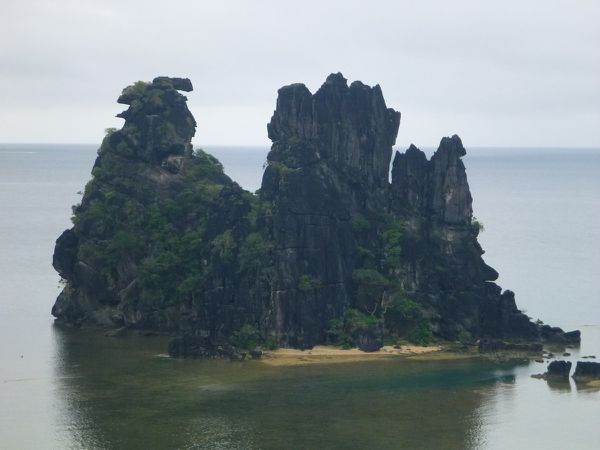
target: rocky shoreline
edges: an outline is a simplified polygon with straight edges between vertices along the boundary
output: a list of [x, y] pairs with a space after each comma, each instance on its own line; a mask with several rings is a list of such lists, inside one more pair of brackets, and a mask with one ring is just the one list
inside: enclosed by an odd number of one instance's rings
[[571, 361], [559, 360], [554, 360], [549, 363], [546, 372], [532, 375], [532, 378], [542, 379], [554, 383], [561, 383], [568, 384], [570, 377], [579, 385], [594, 387], [600, 386], [600, 363], [588, 361], [576, 361], [574, 370], [571, 376], [573, 363]]

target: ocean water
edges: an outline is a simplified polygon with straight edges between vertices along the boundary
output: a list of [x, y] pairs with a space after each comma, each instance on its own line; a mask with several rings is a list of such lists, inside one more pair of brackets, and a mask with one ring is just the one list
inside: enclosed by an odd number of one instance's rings
[[[336, 448], [345, 449], [597, 449], [600, 444], [600, 390], [569, 384], [552, 385], [529, 376], [544, 371], [546, 363], [529, 362], [498, 364], [469, 361], [424, 362], [407, 360], [270, 368], [259, 362], [178, 361], [160, 356], [165, 347], [164, 337], [107, 338], [94, 332], [63, 330], [54, 326], [49, 311], [60, 288], [51, 264], [54, 240], [69, 224], [70, 206], [78, 201], [95, 157], [95, 146], [31, 145], [0, 145], [0, 449], [203, 448], [226, 449]], [[512, 149], [472, 148], [464, 159], [474, 199], [475, 214], [486, 226], [480, 238], [487, 262], [501, 273], [499, 284], [516, 292], [518, 305], [534, 318], [569, 329], [580, 328], [583, 334], [582, 347], [570, 350], [573, 362], [588, 354], [600, 354], [600, 150], [562, 149]], [[224, 163], [226, 172], [248, 190], [259, 188], [267, 147], [207, 148]]]

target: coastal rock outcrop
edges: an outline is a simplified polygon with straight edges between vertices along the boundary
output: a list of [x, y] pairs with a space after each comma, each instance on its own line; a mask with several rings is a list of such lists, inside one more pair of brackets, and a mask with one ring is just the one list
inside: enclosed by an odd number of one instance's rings
[[384, 339], [426, 343], [434, 339], [495, 342], [579, 341], [579, 332], [565, 333], [560, 329], [539, 327], [517, 308], [513, 293], [494, 284], [499, 274], [482, 260], [483, 251], [477, 240], [480, 226], [473, 216], [471, 195], [462, 158], [466, 153], [459, 136], [445, 137], [430, 160], [415, 146], [394, 156], [389, 182], [389, 168], [401, 114], [386, 106], [380, 86], [350, 83], [340, 73], [331, 75], [314, 95], [301, 83], [280, 88], [276, 108], [267, 128], [272, 144], [259, 193], [246, 192], [224, 174], [219, 161], [201, 150], [193, 151], [191, 143], [196, 124], [180, 91], [193, 90], [188, 79], [159, 77], [150, 83], [138, 82], [124, 90], [118, 101], [130, 107], [118, 116], [126, 120], [121, 130], [108, 130], [80, 205], [74, 206], [73, 227], [57, 239], [53, 263], [66, 284], [52, 311], [59, 321], [72, 325], [95, 324], [122, 329], [149, 329], [178, 334], [168, 350], [175, 356], [235, 356], [259, 347], [286, 346], [304, 348], [327, 342], [372, 351], [382, 347]]
[[558, 382], [556, 383], [564, 382], [568, 382], [572, 364], [570, 361], [558, 360], [550, 362], [545, 373], [541, 374], [536, 374], [532, 375], [532, 378], [535, 378], [547, 380], [549, 382]]
[[576, 381], [587, 381], [596, 380], [600, 379], [600, 363], [595, 362], [581, 361], [577, 362], [577, 363], [573, 377]]
[[575, 344], [579, 343], [581, 338], [581, 334], [579, 330], [575, 330], [568, 332], [564, 332], [561, 328], [557, 327], [552, 327], [548, 325], [542, 325], [540, 328], [540, 334], [542, 339], [547, 342], [557, 344], [567, 344], [565, 345]]
[[559, 360], [550, 362], [548, 366], [547, 371], [545, 375], [546, 379], [558, 379], [567, 381], [571, 370], [572, 363], [569, 361]]

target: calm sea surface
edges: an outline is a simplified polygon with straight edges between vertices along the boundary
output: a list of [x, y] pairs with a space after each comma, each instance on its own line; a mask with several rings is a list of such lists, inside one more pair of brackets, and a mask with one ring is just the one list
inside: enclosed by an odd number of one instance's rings
[[[158, 355], [166, 349], [163, 337], [106, 338], [90, 332], [65, 331], [53, 326], [49, 311], [59, 290], [58, 277], [50, 265], [55, 238], [69, 225], [70, 210], [89, 177], [96, 150], [94, 146], [0, 145], [0, 449], [122, 448], [298, 449], [600, 449], [600, 391], [570, 384], [555, 386], [529, 376], [544, 371], [545, 363], [499, 364], [476, 362], [421, 362], [404, 360], [292, 367], [266, 367], [259, 362], [175, 361]], [[600, 150], [562, 149], [474, 149], [464, 158], [474, 199], [475, 214], [486, 227], [480, 238], [487, 262], [501, 273], [499, 284], [516, 292], [518, 305], [535, 319], [584, 332], [582, 346], [567, 359], [600, 354]], [[258, 189], [267, 148], [208, 148], [222, 161], [228, 174], [248, 190]]]

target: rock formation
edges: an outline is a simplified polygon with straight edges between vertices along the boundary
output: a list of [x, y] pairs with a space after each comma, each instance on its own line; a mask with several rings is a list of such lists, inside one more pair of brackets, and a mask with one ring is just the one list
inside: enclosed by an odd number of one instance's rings
[[577, 363], [573, 377], [577, 381], [587, 381], [596, 380], [600, 379], [600, 363], [595, 362], [579, 361]]
[[568, 381], [569, 376], [572, 364], [570, 361], [557, 360], [551, 362], [548, 366], [547, 371], [545, 375], [546, 379], [558, 379]]
[[566, 382], [568, 383], [570, 371], [573, 364], [569, 361], [559, 360], [554, 361], [550, 362], [545, 373], [541, 374], [537, 374], [531, 375], [532, 378], [543, 379], [549, 382], [558, 382], [556, 383]]
[[[304, 85], [296, 84], [280, 89], [275, 112], [268, 126], [269, 137], [273, 142], [260, 193], [262, 199], [273, 204], [272, 236], [275, 242], [274, 262], [273, 303], [277, 336], [281, 343], [297, 347], [310, 346], [325, 340], [329, 321], [342, 316], [347, 309], [353, 307], [353, 271], [359, 266], [359, 235], [353, 227], [353, 217], [371, 217], [373, 228], [365, 231], [365, 240], [372, 240], [377, 248], [377, 216], [386, 213], [389, 163], [399, 124], [400, 114], [387, 108], [379, 87], [372, 88], [355, 81], [349, 88], [341, 74], [329, 76], [319, 91], [312, 95]], [[303, 279], [306, 286], [300, 286]]]
[[[238, 262], [231, 249], [251, 233], [252, 227], [247, 216], [256, 200], [223, 174], [222, 167], [215, 158], [201, 151], [192, 152], [191, 142], [196, 124], [186, 105], [186, 98], [177, 90], [192, 90], [191, 81], [184, 79], [158, 77], [151, 83], [138, 82], [124, 90], [118, 101], [130, 107], [118, 116], [126, 119], [122, 130], [109, 131], [102, 144], [92, 172], [93, 177], [86, 187], [81, 204], [74, 207], [73, 228], [64, 232], [57, 240], [53, 265], [67, 283], [51, 311], [58, 321], [68, 324], [96, 323], [108, 327], [122, 327], [177, 332], [187, 325], [196, 327], [204, 335], [214, 335], [221, 327], [228, 333], [242, 326], [245, 320], [258, 321], [263, 315], [258, 297], [269, 296], [268, 288], [249, 293], [244, 278], [238, 276]], [[241, 305], [237, 289], [245, 292]], [[254, 240], [260, 243], [260, 234], [254, 233]], [[257, 284], [260, 277], [252, 273]]]
[[416, 146], [394, 156], [391, 183], [388, 174], [401, 114], [386, 106], [380, 87], [354, 82], [349, 86], [342, 74], [332, 74], [314, 95], [301, 83], [280, 88], [276, 108], [267, 130], [273, 143], [258, 195], [247, 193], [224, 174], [218, 161], [202, 151], [191, 151], [195, 122], [178, 90], [191, 91], [191, 83], [186, 79], [159, 77], [151, 83], [139, 82], [125, 89], [118, 101], [130, 107], [119, 116], [126, 120], [122, 129], [106, 135], [80, 205], [74, 208], [74, 227], [58, 237], [53, 265], [67, 283], [52, 312], [63, 323], [160, 330], [180, 335], [171, 345], [170, 354], [185, 356], [230, 355], [234, 349], [276, 345], [308, 348], [318, 343], [333, 342], [373, 350], [381, 347], [383, 338], [426, 342], [434, 337], [471, 342], [479, 339], [534, 342], [543, 339], [566, 342], [579, 340], [579, 333], [566, 334], [558, 328], [541, 329], [517, 309], [513, 293], [496, 286], [497, 272], [484, 263], [477, 239], [479, 224], [473, 220], [472, 200], [462, 158], [466, 152], [458, 136], [444, 138], [430, 160]]

